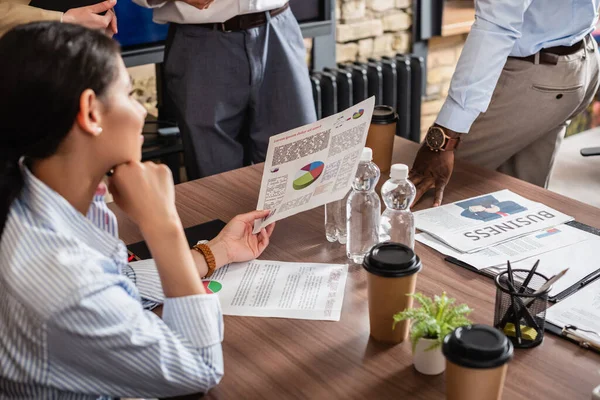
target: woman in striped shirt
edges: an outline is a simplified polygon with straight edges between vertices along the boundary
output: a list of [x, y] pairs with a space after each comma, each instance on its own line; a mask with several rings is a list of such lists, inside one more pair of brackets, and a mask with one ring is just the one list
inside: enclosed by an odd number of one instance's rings
[[[205, 293], [201, 279], [214, 267], [258, 257], [268, 245], [273, 225], [253, 236], [252, 223], [269, 212], [254, 212], [234, 218], [203, 253], [189, 250], [174, 202], [174, 189], [170, 171], [163, 166], [140, 162], [145, 109], [130, 96], [131, 84], [116, 43], [100, 33], [78, 26], [47, 21], [16, 27], [0, 40], [0, 399], [90, 399], [120, 397], [166, 397], [206, 391], [218, 383], [224, 373], [222, 352], [223, 324], [217, 296]], [[104, 204], [101, 182], [109, 170], [114, 172], [109, 182], [116, 204], [137, 223], [156, 261], [156, 273], [136, 273], [127, 265], [126, 250], [117, 235], [116, 220]], [[143, 308], [150, 300], [164, 302], [162, 318]]]

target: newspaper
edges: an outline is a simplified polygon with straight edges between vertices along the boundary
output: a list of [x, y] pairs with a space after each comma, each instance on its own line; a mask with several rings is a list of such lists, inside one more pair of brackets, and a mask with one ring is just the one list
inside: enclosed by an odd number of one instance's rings
[[571, 226], [564, 224], [555, 227], [540, 231], [518, 238], [472, 253], [461, 253], [449, 247], [426, 233], [417, 234], [415, 239], [445, 255], [455, 258], [478, 270], [499, 266], [505, 270], [507, 260], [513, 263], [550, 252], [560, 248], [570, 246], [589, 239], [600, 239], [600, 237]]
[[[416, 240], [438, 251], [463, 263], [465, 267], [478, 270], [482, 274], [493, 277], [505, 271], [507, 260], [511, 262], [512, 270], [529, 270], [539, 261], [537, 272], [549, 278], [569, 267], [567, 274], [561, 279], [553, 284], [549, 294], [551, 298], [560, 294], [565, 290], [579, 282], [595, 272], [598, 268], [596, 260], [597, 249], [600, 248], [600, 236], [568, 225], [559, 226], [536, 232], [527, 236], [515, 239], [471, 254], [458, 252], [438, 241], [425, 233], [417, 235]], [[538, 289], [535, 285], [530, 285], [531, 289]]]
[[416, 228], [429, 234], [457, 251], [465, 253], [471, 253], [538, 231], [553, 227], [573, 220], [573, 218], [542, 204], [528, 200], [508, 190], [503, 190], [497, 192], [414, 213]]
[[305, 126], [271, 137], [269, 143], [261, 185], [257, 209], [271, 211], [268, 217], [254, 224], [254, 233], [271, 223], [288, 217], [343, 198], [348, 192], [357, 169], [361, 153], [364, 148], [375, 102], [374, 96], [344, 111]]

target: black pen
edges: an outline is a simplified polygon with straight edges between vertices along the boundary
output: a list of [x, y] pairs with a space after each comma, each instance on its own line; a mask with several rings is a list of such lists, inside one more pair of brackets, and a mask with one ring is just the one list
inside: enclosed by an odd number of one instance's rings
[[464, 268], [474, 272], [478, 272], [480, 271], [476, 268], [454, 257], [450, 256], [446, 256], [444, 259], [445, 261], [450, 263]]
[[538, 259], [530, 271], [522, 285], [519, 290], [519, 293], [522, 293], [526, 290], [528, 285], [533, 277], [538, 266], [540, 262], [540, 260]]
[[522, 342], [522, 338], [520, 326], [520, 316], [518, 312], [518, 308], [516, 302], [517, 298], [517, 293], [514, 286], [514, 280], [512, 268], [509, 260], [507, 260], [507, 275], [508, 279], [507, 284], [510, 294], [511, 302], [512, 309], [514, 314], [514, 318], [515, 332], [517, 342], [520, 346]]
[[600, 277], [600, 270], [595, 271], [597, 272], [590, 274], [592, 275], [587, 277], [579, 284], [580, 288], [587, 285], [588, 284]]

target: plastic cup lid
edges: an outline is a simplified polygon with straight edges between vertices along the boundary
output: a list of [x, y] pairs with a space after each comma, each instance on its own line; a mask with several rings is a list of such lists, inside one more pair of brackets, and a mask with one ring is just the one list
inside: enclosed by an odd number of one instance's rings
[[393, 278], [408, 276], [416, 273], [420, 271], [422, 267], [421, 261], [411, 248], [402, 244], [390, 242], [386, 242], [378, 244], [372, 248], [365, 258], [363, 263], [363, 267], [367, 272], [384, 277], [395, 277]]
[[458, 328], [450, 334], [445, 337], [442, 350], [446, 358], [453, 363], [464, 367], [478, 369], [496, 368], [503, 365], [512, 359], [514, 349], [512, 344], [504, 334], [498, 330], [490, 326], [477, 324]]
[[365, 147], [362, 152], [360, 159], [360, 161], [367, 162], [372, 161], [373, 153], [371, 148], [367, 147]]
[[374, 107], [371, 123], [374, 124], [388, 124], [396, 122], [398, 120], [398, 116], [392, 107], [384, 105], [379, 105]]
[[404, 164], [395, 164], [391, 166], [390, 177], [391, 178], [393, 179], [404, 180], [408, 178], [409, 170], [408, 166]]

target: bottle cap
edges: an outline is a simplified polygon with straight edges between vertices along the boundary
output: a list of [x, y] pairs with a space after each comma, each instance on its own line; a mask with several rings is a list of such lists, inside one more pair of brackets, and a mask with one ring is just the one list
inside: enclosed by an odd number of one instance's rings
[[362, 162], [367, 162], [372, 161], [373, 153], [371, 148], [365, 147], [362, 152], [360, 160]]
[[476, 324], [457, 328], [456, 330], [444, 338], [442, 350], [446, 358], [453, 363], [468, 368], [480, 369], [495, 368], [505, 364], [513, 358], [513, 345], [504, 334], [495, 328], [485, 325], [480, 325]]
[[398, 180], [405, 180], [408, 178], [409, 170], [408, 166], [404, 164], [395, 164], [391, 166], [390, 178]]
[[398, 116], [392, 107], [384, 105], [379, 105], [374, 108], [371, 124], [384, 125], [394, 123], [398, 121]]

